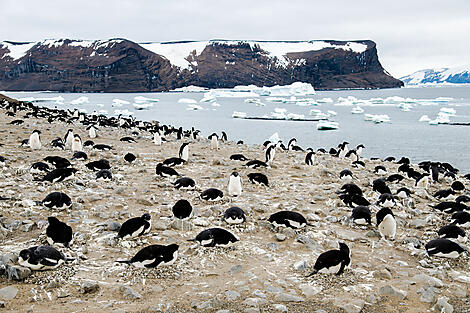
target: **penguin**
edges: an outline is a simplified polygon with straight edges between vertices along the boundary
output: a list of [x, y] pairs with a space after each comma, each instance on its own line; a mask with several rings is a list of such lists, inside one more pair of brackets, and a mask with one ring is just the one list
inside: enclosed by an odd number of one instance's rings
[[355, 194], [340, 194], [339, 196], [341, 200], [342, 200], [344, 204], [354, 208], [354, 207], [362, 205], [363, 206], [369, 206], [371, 203], [361, 195]]
[[224, 219], [226, 223], [231, 224], [240, 224], [245, 222], [246, 220], [245, 213], [241, 208], [237, 207], [231, 207], [224, 211]]
[[72, 157], [72, 160], [84, 161], [88, 159], [88, 157], [86, 153], [82, 151], [77, 151], [76, 153], [75, 151]]
[[428, 188], [429, 184], [429, 173], [423, 173], [417, 178], [416, 178], [415, 182], [415, 186], [419, 188]]
[[93, 171], [98, 171], [104, 169], [110, 169], [111, 167], [108, 160], [104, 159], [100, 159], [100, 160], [87, 163], [85, 166], [89, 169]]
[[360, 144], [356, 146], [356, 153], [358, 160], [359, 160], [362, 154], [363, 150], [364, 148], [365, 150], [365, 146], [362, 144]]
[[454, 224], [449, 224], [451, 225], [446, 225], [440, 228], [438, 232], [438, 234], [441, 238], [445, 238], [451, 240], [455, 240], [464, 243], [468, 240], [467, 239], [466, 234], [464, 230], [458, 226]]
[[377, 203], [377, 204], [383, 207], [389, 208], [394, 207], [396, 203], [395, 202], [393, 195], [389, 193], [384, 193], [379, 196]]
[[240, 240], [236, 236], [228, 231], [224, 229], [220, 228], [209, 228], [199, 233], [195, 238], [187, 241], [197, 241], [201, 246], [208, 247], [212, 247], [219, 246], [226, 247]]
[[226, 131], [222, 131], [221, 136], [221, 140], [225, 142], [228, 141], [228, 138], [226, 133], [224, 132]]
[[409, 159], [410, 158], [404, 157], [402, 157], [398, 162], [397, 160], [397, 164], [409, 164], [411, 163]]
[[355, 224], [362, 225], [372, 224], [371, 223], [371, 212], [367, 206], [358, 206], [353, 209], [352, 213], [351, 218]]
[[188, 219], [191, 218], [191, 217], [193, 213], [193, 209], [189, 201], [185, 200], [186, 199], [183, 199], [179, 200], [173, 205], [172, 210], [173, 216], [178, 219], [183, 220], [183, 221]]
[[346, 266], [349, 266], [350, 262], [350, 252], [349, 248], [345, 243], [339, 242], [339, 250], [330, 250], [320, 254], [315, 263], [313, 272], [306, 277], [309, 277], [319, 272], [329, 274], [334, 274], [338, 276], [343, 273]]
[[465, 186], [462, 182], [458, 181], [456, 181], [452, 183], [451, 188], [452, 190], [456, 192], [460, 192], [465, 190]]
[[121, 143], [122, 142], [131, 143], [136, 143], [136, 140], [131, 137], [128, 136], [120, 138]]
[[40, 245], [41, 246], [36, 246], [26, 249], [21, 250], [19, 254], [18, 261], [19, 265], [29, 268], [32, 270], [45, 270], [54, 269], [58, 267], [63, 264], [66, 260], [65, 256], [55, 248], [50, 246]]
[[299, 213], [291, 211], [280, 211], [271, 215], [268, 219], [268, 221], [276, 227], [280, 226], [285, 227], [289, 227], [295, 229], [303, 228], [304, 226], [309, 225], [307, 221], [303, 215]]
[[47, 156], [49, 157], [45, 157], [43, 160], [57, 168], [66, 168], [70, 166], [72, 166], [71, 165], [70, 161], [62, 157], [58, 156]]
[[351, 195], [355, 194], [361, 196], [362, 196], [363, 193], [360, 187], [359, 188], [356, 184], [350, 183], [348, 184], [344, 184], [337, 193], [342, 194], [346, 194]]
[[405, 199], [409, 197], [411, 195], [411, 191], [408, 188], [404, 187], [400, 187], [396, 192], [397, 197], [402, 198], [400, 199]]
[[162, 145], [162, 138], [159, 131], [155, 131], [153, 135], [153, 140], [154, 144], [158, 146]]
[[466, 195], [462, 195], [458, 196], [455, 200], [456, 203], [469, 203], [470, 201], [470, 197]]
[[71, 148], [72, 152], [81, 151], [83, 151], [82, 142], [80, 136], [77, 134], [75, 134], [72, 141]]
[[112, 172], [110, 170], [106, 169], [101, 169], [103, 170], [99, 170], [96, 174], [96, 178], [97, 180], [110, 181], [112, 178]]
[[240, 196], [242, 192], [242, 183], [240, 175], [239, 176], [238, 172], [234, 172], [230, 175], [229, 179], [228, 188], [228, 194], [231, 196]]
[[111, 146], [104, 144], [95, 144], [94, 146], [93, 144], [93, 149], [101, 151], [109, 151], [113, 149]]
[[440, 190], [435, 193], [434, 193], [433, 197], [439, 200], [447, 199], [448, 198], [456, 194], [455, 193], [452, 189], [443, 189], [445, 190]]
[[40, 202], [45, 206], [50, 209], [56, 209], [63, 210], [63, 209], [71, 207], [72, 203], [71, 198], [67, 195], [65, 193], [59, 192], [53, 192], [49, 194]]
[[398, 172], [401, 173], [399, 172], [405, 173], [409, 173], [407, 172], [411, 169], [409, 165], [410, 164], [401, 164], [398, 168]]
[[51, 245], [56, 244], [61, 244], [68, 248], [72, 242], [73, 236], [73, 232], [71, 227], [65, 223], [59, 220], [55, 217], [48, 217], [48, 221], [49, 225], [46, 229], [47, 242]]
[[456, 225], [460, 227], [466, 228], [470, 227], [470, 213], [466, 211], [458, 211], [454, 213], [453, 213], [451, 218], [452, 220], [452, 222], [451, 223]]
[[385, 167], [386, 166], [381, 165], [374, 167], [374, 173], [378, 175], [386, 175], [388, 173]]
[[37, 174], [48, 173], [50, 170], [50, 168], [48, 164], [43, 162], [36, 162], [32, 164], [30, 168], [30, 173], [33, 174]]
[[237, 140], [237, 145], [243, 145], [244, 143], [244, 141], [243, 140], [239, 140], [238, 142]]
[[87, 148], [89, 147], [93, 147], [95, 145], [94, 141], [90, 140], [88, 140], [83, 143], [83, 147]]
[[450, 183], [454, 181], [456, 178], [455, 174], [451, 172], [446, 172], [443, 177], [446, 181], [446, 182]]
[[463, 203], [451, 201], [445, 201], [431, 207], [445, 213], [450, 214], [454, 213], [454, 212], [467, 210], [470, 208]]
[[222, 199], [223, 197], [223, 193], [221, 190], [214, 188], [210, 188], [205, 190], [200, 194], [200, 198], [201, 200], [212, 201], [217, 201]]
[[353, 178], [353, 176], [352, 172], [348, 169], [345, 169], [341, 171], [339, 177], [340, 175], [340, 180], [348, 182], [351, 182]]
[[457, 258], [466, 250], [457, 243], [448, 239], [444, 238], [440, 238], [438, 239], [434, 239], [425, 244], [425, 248], [429, 256], [433, 256], [449, 258]]
[[89, 137], [92, 139], [93, 139], [97, 137], [97, 133], [98, 129], [93, 125], [92, 124], [89, 128], [88, 126]]
[[233, 154], [230, 156], [230, 160], [241, 161], [246, 161], [249, 159], [247, 158], [242, 154]]
[[385, 207], [378, 211], [376, 215], [377, 225], [379, 229], [379, 232], [383, 238], [388, 238], [392, 240], [396, 239], [395, 238], [396, 232], [396, 223], [393, 212], [392, 212], [390, 208], [386, 207]]
[[132, 218], [124, 222], [119, 230], [117, 237], [120, 238], [135, 237], [143, 235], [149, 233], [151, 229], [151, 217], [149, 213], [145, 213], [141, 216]]
[[212, 150], [218, 150], [219, 148], [218, 135], [214, 133], [210, 136], [210, 137], [211, 142], [210, 147]]
[[135, 155], [131, 153], [127, 153], [124, 157], [124, 160], [129, 163], [133, 163], [136, 159], [136, 156]]
[[73, 168], [57, 168], [50, 172], [45, 175], [41, 180], [42, 181], [47, 181], [53, 183], [60, 182], [72, 179], [77, 171], [79, 171]]
[[351, 165], [352, 167], [360, 169], [365, 169], [365, 163], [362, 161], [357, 160], [357, 161], [352, 162]]
[[437, 182], [439, 182], [439, 170], [438, 163], [432, 162], [430, 163], [429, 174], [431, 175], [432, 181]]
[[390, 189], [387, 185], [386, 183], [386, 179], [380, 178], [379, 179], [375, 179], [373, 182], [373, 191], [375, 191], [381, 194], [386, 194], [384, 193], [391, 194], [391, 190]]
[[404, 178], [402, 175], [398, 174], [391, 174], [393, 175], [388, 176], [386, 180], [388, 181], [386, 182], [397, 183], [401, 182]]
[[1, 156], [0, 157], [0, 167], [5, 167], [6, 160], [5, 157]]
[[344, 159], [349, 150], [348, 148], [348, 144], [350, 143], [346, 142], [346, 141], [341, 144], [340, 143], [340, 148], [338, 152], [338, 156], [340, 159]]
[[176, 244], [172, 244], [168, 245], [151, 245], [143, 248], [139, 251], [129, 260], [118, 260], [115, 262], [129, 264], [134, 266], [138, 268], [154, 268], [162, 266], [169, 266], [173, 264], [176, 260], [178, 256], [178, 252], [179, 246]]
[[32, 150], [40, 150], [42, 146], [40, 139], [40, 133], [42, 133], [38, 130], [34, 130], [30, 136], [29, 141], [29, 145]]
[[190, 190], [194, 190], [196, 186], [196, 185], [195, 181], [191, 178], [187, 177], [182, 177], [178, 179], [173, 183], [175, 189]]
[[64, 137], [65, 147], [70, 149], [72, 145], [72, 142], [74, 138], [74, 134], [72, 129], [68, 129]]
[[51, 141], [51, 146], [60, 150], [64, 150], [66, 148], [64, 143], [63, 142], [61, 138], [57, 138]]
[[314, 165], [315, 161], [315, 152], [311, 151], [309, 152], [308, 152], [305, 158], [305, 164], [308, 165]]
[[267, 176], [261, 173], [249, 173], [247, 176], [250, 182], [254, 184], [263, 185], [267, 187], [269, 187], [269, 184]]
[[288, 147], [287, 148], [289, 151], [294, 150], [292, 148], [297, 145], [297, 141], [296, 138], [291, 138], [288, 143]]
[[176, 178], [180, 176], [181, 176], [177, 171], [170, 167], [166, 166], [161, 163], [158, 163], [156, 167], [156, 175], [161, 177], [170, 178]]
[[393, 162], [397, 159], [395, 157], [391, 156], [388, 157], [383, 160], [386, 162]]
[[274, 144], [267, 146], [265, 153], [265, 159], [266, 159], [265, 163], [269, 165], [271, 165], [273, 161], [276, 151], [276, 145]]
[[265, 162], [258, 160], [251, 160], [246, 163], [245, 166], [249, 168], [255, 169], [259, 167], [268, 167], [268, 163], [267, 165]]
[[179, 149], [179, 158], [180, 158], [187, 162], [189, 159], [189, 143], [186, 142], [182, 144]]
[[183, 159], [178, 157], [172, 157], [167, 159], [166, 158], [163, 162], [163, 165], [167, 166], [172, 167], [183, 165], [187, 162]]

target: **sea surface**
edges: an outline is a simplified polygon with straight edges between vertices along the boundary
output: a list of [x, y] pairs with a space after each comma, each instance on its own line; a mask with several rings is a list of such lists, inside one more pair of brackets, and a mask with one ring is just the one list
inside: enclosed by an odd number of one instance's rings
[[[441, 124], [432, 126], [427, 122], [419, 122], [420, 116], [427, 115], [434, 120], [441, 109], [445, 110], [451, 108], [456, 111], [455, 116], [450, 116], [450, 122], [470, 123], [470, 86], [449, 87], [387, 89], [379, 90], [359, 90], [319, 91], [314, 95], [300, 97], [296, 99], [309, 98], [316, 100], [328, 98], [330, 102], [304, 106], [289, 103], [269, 102], [266, 95], [258, 98], [266, 106], [258, 106], [252, 103], [245, 103], [246, 98], [226, 97], [216, 98], [216, 104], [200, 102], [205, 93], [185, 93], [181, 92], [157, 93], [84, 93], [26, 92], [1, 92], [16, 99], [27, 97], [42, 98], [64, 97], [63, 102], [46, 101], [36, 103], [43, 106], [70, 109], [76, 108], [89, 112], [104, 110], [110, 115], [115, 115], [115, 110], [129, 110], [139, 120], [157, 120], [163, 123], [189, 128], [193, 126], [201, 130], [203, 135], [207, 136], [214, 132], [220, 133], [223, 129], [228, 135], [230, 140], [241, 140], [250, 144], [261, 144], [275, 133], [286, 143], [293, 136], [301, 147], [324, 148], [334, 147], [342, 141], [350, 141], [350, 148], [363, 143], [366, 148], [362, 154], [366, 157], [408, 156], [414, 162], [429, 160], [449, 162], [465, 173], [470, 172], [470, 126], [462, 126]], [[339, 129], [330, 131], [318, 131], [315, 122], [248, 120], [231, 118], [234, 111], [246, 112], [248, 116], [261, 116], [271, 114], [275, 108], [287, 109], [287, 113], [303, 114], [308, 119], [310, 110], [317, 109], [323, 112], [331, 110], [338, 114], [329, 119], [339, 123]], [[153, 106], [146, 110], [136, 110], [132, 104], [137, 96], [159, 99]], [[387, 114], [391, 118], [389, 123], [375, 123], [364, 120], [364, 114]], [[392, 103], [378, 104], [368, 100], [375, 98], [387, 99], [389, 97], [400, 97], [408, 100], [387, 101]], [[190, 110], [187, 103], [178, 102], [183, 98], [196, 100], [201, 109]], [[367, 100], [359, 104], [364, 110], [363, 114], [352, 114], [351, 109], [357, 106], [356, 101]], [[114, 98], [130, 102], [119, 107], [112, 107]], [[400, 107], [404, 102], [410, 111], [403, 111]], [[73, 101], [85, 97], [80, 105]], [[355, 97], [346, 101], [341, 98]]]

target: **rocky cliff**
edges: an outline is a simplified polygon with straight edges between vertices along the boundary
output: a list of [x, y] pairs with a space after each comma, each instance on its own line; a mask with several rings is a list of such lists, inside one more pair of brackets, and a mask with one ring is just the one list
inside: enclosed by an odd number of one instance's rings
[[191, 42], [143, 43], [139, 44], [123, 39], [117, 39], [102, 41], [81, 41], [65, 39], [28, 43], [0, 42], [0, 90], [18, 91], [23, 90], [48, 90], [68, 92], [122, 92], [167, 91], [175, 88], [193, 85], [212, 88], [230, 88], [235, 86], [252, 84], [260, 86], [285, 85], [296, 81], [309, 82], [317, 89], [356, 88], [390, 88], [403, 86], [402, 82], [392, 77], [382, 68], [377, 55], [376, 44], [371, 41], [314, 41], [290, 42], [234, 41], [216, 40]]

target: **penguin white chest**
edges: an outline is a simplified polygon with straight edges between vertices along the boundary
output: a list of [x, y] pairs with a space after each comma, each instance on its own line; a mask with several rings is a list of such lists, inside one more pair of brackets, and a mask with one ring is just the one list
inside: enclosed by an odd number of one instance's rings
[[96, 131], [94, 127], [93, 127], [89, 129], [89, 137], [92, 138], [92, 139], [97, 137]]
[[216, 150], [218, 150], [219, 146], [219, 144], [217, 138], [214, 136], [212, 136], [211, 141], [211, 149]]
[[382, 222], [379, 226], [379, 231], [382, 236], [388, 238], [392, 239], [390, 240], [394, 240], [396, 233], [396, 222], [393, 216], [389, 214], [385, 216], [384, 220]]
[[79, 151], [83, 151], [81, 142], [78, 138], [73, 140], [71, 150], [74, 152]]
[[242, 187], [241, 180], [240, 176], [230, 176], [229, 181], [228, 189], [229, 195], [233, 196], [237, 196], [241, 195], [242, 191]]
[[35, 132], [36, 133], [31, 134], [29, 141], [30, 147], [30, 148], [34, 150], [38, 150], [41, 149], [42, 146], [40, 141], [39, 134]]
[[182, 153], [182, 157], [181, 158], [186, 161], [188, 161], [189, 157], [189, 150], [187, 146], [186, 145], [183, 149]]
[[162, 144], [161, 136], [157, 133], [155, 133], [154, 136], [154, 141], [155, 145], [159, 145], [158, 146]]

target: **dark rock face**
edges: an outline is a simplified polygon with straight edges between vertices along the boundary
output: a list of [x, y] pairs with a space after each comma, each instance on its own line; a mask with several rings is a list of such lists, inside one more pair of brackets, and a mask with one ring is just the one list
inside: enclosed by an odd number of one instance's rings
[[[0, 90], [21, 91], [49, 90], [65, 92], [125, 92], [166, 91], [185, 86], [193, 85], [212, 88], [231, 88], [235, 86], [253, 84], [259, 86], [286, 85], [298, 81], [310, 83], [317, 89], [356, 88], [386, 88], [401, 87], [403, 83], [387, 74], [379, 62], [375, 43], [371, 41], [358, 41], [352, 43], [366, 45], [365, 51], [357, 52], [350, 49], [326, 48], [310, 51], [286, 53], [282, 61], [263, 49], [255, 42], [210, 41], [198, 55], [195, 50], [187, 54], [188, 67], [182, 68], [170, 63], [171, 57], [160, 55], [145, 49], [146, 45], [120, 39], [115, 40], [88, 42], [65, 40], [41, 42], [24, 47], [24, 54], [10, 54], [11, 48], [23, 47], [10, 42], [0, 43]], [[326, 43], [340, 47], [348, 44], [348, 42], [327, 41]], [[182, 43], [170, 43], [176, 45]]]

